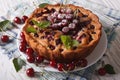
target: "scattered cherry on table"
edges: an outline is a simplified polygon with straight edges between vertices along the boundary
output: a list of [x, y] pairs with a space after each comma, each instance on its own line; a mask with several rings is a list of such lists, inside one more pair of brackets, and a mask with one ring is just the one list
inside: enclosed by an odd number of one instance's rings
[[26, 50], [26, 45], [22, 44], [19, 46], [19, 50], [22, 52], [25, 52]]
[[18, 24], [21, 24], [22, 22], [20, 18], [19, 17], [15, 17], [13, 21]]
[[8, 42], [9, 40], [9, 39], [8, 35], [2, 35], [1, 40], [3, 42]]
[[39, 55], [40, 56], [37, 56], [35, 57], [36, 63], [40, 63], [44, 61], [44, 57], [43, 57]]
[[75, 65], [72, 63], [71, 63], [67, 64], [68, 71], [69, 70], [74, 70], [75, 69]]
[[22, 19], [23, 23], [25, 23], [25, 22], [28, 18], [28, 16], [24, 15], [23, 14]]
[[36, 76], [35, 75], [35, 72], [33, 68], [28, 68], [26, 71], [27, 76], [32, 77]]
[[51, 60], [49, 64], [51, 65], [49, 66], [56, 68], [57, 67], [57, 63], [53, 60]]
[[59, 71], [63, 71], [64, 67], [65, 66], [61, 63], [57, 64], [57, 67]]
[[33, 56], [27, 56], [27, 61], [30, 63], [34, 63], [35, 61], [35, 57]]
[[33, 49], [29, 47], [29, 48], [26, 49], [26, 54], [29, 56], [33, 56], [34, 51], [33, 50]]
[[98, 70], [98, 74], [102, 76], [103, 76], [107, 73], [105, 69], [103, 68], [99, 68]]

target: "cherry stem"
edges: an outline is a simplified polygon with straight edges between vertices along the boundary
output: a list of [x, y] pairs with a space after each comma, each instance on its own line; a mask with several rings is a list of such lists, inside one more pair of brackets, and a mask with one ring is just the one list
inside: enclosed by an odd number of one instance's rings
[[27, 11], [27, 7], [25, 7], [22, 13], [23, 15], [25, 12], [26, 9]]
[[67, 0], [65, 0], [65, 3], [63, 4], [67, 4]]
[[77, 19], [78, 15], [79, 9], [76, 9], [74, 13], [74, 15]]
[[64, 73], [68, 73], [69, 69], [67, 72], [66, 70], [62, 68], [62, 69]]
[[36, 3], [33, 1], [33, 5], [35, 6], [36, 9], [38, 7]]
[[2, 28], [0, 26], [0, 30], [3, 32], [4, 32]]
[[104, 61], [100, 62], [102, 63], [101, 66], [104, 67], [105, 63]]

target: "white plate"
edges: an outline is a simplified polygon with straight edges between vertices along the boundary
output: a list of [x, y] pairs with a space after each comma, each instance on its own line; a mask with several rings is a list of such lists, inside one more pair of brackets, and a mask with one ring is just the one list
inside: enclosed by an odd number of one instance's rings
[[[88, 57], [86, 57], [87, 61], [88, 61], [88, 65], [85, 67], [81, 68], [77, 68], [70, 72], [78, 71], [86, 68], [87, 68], [92, 65], [96, 63], [103, 55], [104, 54], [107, 47], [107, 37], [105, 32], [104, 31], [103, 29], [102, 31], [102, 35], [100, 40], [97, 46], [96, 47]], [[45, 70], [55, 72], [61, 72], [57, 70], [58, 69], [53, 68], [48, 65], [44, 67]], [[34, 64], [28, 63], [27, 61], [27, 64], [31, 66], [37, 71], [42, 71], [40, 70], [44, 68], [42, 66], [42, 68], [37, 66]], [[23, 53], [19, 51], [22, 56], [22, 58], [26, 60], [26, 55]], [[19, 48], [20, 42], [21, 41], [17, 41], [18, 45]], [[18, 38], [20, 38], [20, 34], [18, 34]]]

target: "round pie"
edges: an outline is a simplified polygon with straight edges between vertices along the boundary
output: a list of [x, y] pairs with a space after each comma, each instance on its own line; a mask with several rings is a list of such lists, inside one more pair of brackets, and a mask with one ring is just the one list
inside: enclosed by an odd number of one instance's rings
[[29, 46], [34, 50], [37, 55], [41, 55], [42, 56], [46, 59], [49, 60], [53, 60], [59, 63], [69, 63], [73, 61], [76, 61], [80, 59], [85, 58], [92, 52], [98, 43], [100, 39], [102, 30], [101, 24], [99, 21], [98, 17], [89, 10], [85, 9], [82, 7], [76, 6], [72, 4], [68, 4], [64, 5], [59, 4], [51, 5], [53, 4], [49, 4], [42, 8], [38, 8], [34, 11], [26, 22], [22, 30], [25, 35], [25, 38]]

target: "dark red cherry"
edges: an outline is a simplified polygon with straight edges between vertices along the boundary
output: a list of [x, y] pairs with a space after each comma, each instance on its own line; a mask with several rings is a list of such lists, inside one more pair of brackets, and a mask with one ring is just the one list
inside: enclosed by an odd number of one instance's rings
[[22, 21], [25, 22], [28, 18], [29, 17], [25, 15], [23, 16], [22, 17]]
[[63, 19], [61, 23], [62, 26], [67, 26], [68, 25], [68, 21], [65, 19]]
[[25, 36], [23, 32], [21, 32], [20, 35], [21, 38], [24, 39], [25, 39]]
[[8, 35], [2, 35], [1, 40], [3, 42], [8, 42], [9, 40], [9, 39]]
[[59, 12], [61, 13], [65, 13], [66, 9], [65, 8], [61, 8]]
[[63, 33], [65, 33], [69, 32], [69, 28], [67, 27], [63, 27], [62, 30]]
[[80, 59], [76, 64], [76, 66], [82, 67], [86, 67], [88, 62], [86, 59]]
[[57, 67], [59, 71], [63, 71], [64, 67], [64, 65], [60, 63], [56, 65], [58, 66]]
[[51, 60], [49, 64], [51, 64], [49, 65], [55, 68], [57, 67], [57, 63], [53, 60]]
[[107, 73], [105, 69], [103, 68], [99, 68], [98, 70], [98, 74], [102, 76], [103, 76]]
[[29, 48], [26, 49], [26, 54], [29, 56], [33, 56], [34, 51], [33, 50], [33, 49], [29, 47]]
[[27, 76], [32, 77], [34, 77], [35, 73], [34, 69], [32, 68], [28, 68], [26, 71]]
[[20, 24], [22, 23], [21, 19], [19, 17], [15, 17], [14, 20], [15, 23]]
[[19, 50], [22, 52], [25, 52], [26, 50], [26, 45], [22, 44], [19, 46]]
[[70, 23], [68, 27], [69, 27], [70, 30], [74, 30], [76, 26], [75, 23]]
[[72, 63], [68, 64], [67, 65], [68, 70], [74, 70], [75, 69], [75, 65]]
[[55, 23], [50, 26], [52, 29], [58, 29], [58, 24]]
[[73, 23], [78, 24], [78, 20], [76, 18], [75, 20], [74, 18]]
[[68, 8], [67, 7], [66, 12], [67, 14], [71, 14], [73, 12], [72, 9]]
[[26, 40], [21, 39], [20, 42], [20, 44], [27, 45], [27, 44]]
[[67, 18], [65, 19], [71, 20], [73, 18], [73, 14], [69, 14], [65, 16]]
[[33, 56], [27, 56], [27, 61], [30, 63], [34, 63], [35, 61], [35, 57]]
[[40, 63], [44, 61], [44, 57], [40, 56], [38, 56], [34, 59], [36, 59], [36, 63]]
[[58, 14], [57, 18], [60, 19], [64, 19], [65, 15], [63, 14]]

